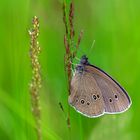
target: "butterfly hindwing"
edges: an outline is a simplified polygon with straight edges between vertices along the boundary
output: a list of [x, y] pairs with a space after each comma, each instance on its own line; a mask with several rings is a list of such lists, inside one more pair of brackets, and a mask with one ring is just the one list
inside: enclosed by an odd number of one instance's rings
[[104, 104], [103, 98], [100, 90], [95, 79], [94, 78], [91, 73], [85, 72], [81, 73], [76, 73], [73, 77], [71, 83], [71, 95], [69, 97], [69, 103], [79, 112], [86, 116], [91, 117], [97, 117], [103, 114], [105, 109]]

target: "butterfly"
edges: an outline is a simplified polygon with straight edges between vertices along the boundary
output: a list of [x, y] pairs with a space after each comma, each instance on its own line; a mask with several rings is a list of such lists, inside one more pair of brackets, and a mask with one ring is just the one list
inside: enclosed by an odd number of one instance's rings
[[105, 72], [99, 68], [90, 64], [86, 55], [83, 55], [80, 60], [80, 62], [76, 67], [76, 69], [71, 81], [70, 93], [68, 100], [69, 104], [77, 110], [75, 111], [77, 111], [85, 116], [93, 118], [98, 117], [104, 114], [114, 114], [121, 113], [125, 111], [129, 108], [131, 104], [131, 100], [129, 96], [126, 91], [122, 88], [118, 82], [117, 82], [110, 76]]

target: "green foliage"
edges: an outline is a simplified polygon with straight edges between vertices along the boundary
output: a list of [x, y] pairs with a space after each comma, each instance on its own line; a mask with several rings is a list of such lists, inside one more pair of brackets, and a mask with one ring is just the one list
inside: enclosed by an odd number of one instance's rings
[[[80, 49], [77, 55], [79, 59], [83, 53], [88, 54], [94, 38], [95, 42], [95, 46], [89, 57], [90, 62], [106, 71], [111, 75], [125, 87], [132, 99], [132, 106], [127, 112], [117, 115], [106, 115], [102, 117], [94, 119], [90, 119], [83, 116], [78, 113], [71, 108], [70, 112], [71, 124], [71, 132], [69, 136], [66, 120], [67, 116], [60, 110], [59, 102], [61, 102], [67, 115], [68, 102], [67, 104], [67, 85], [66, 74], [64, 70], [64, 56], [65, 50], [63, 40], [65, 30], [63, 22], [62, 1], [58, 0], [35, 1], [25, 0], [13, 0], [9, 1], [1, 1], [0, 8], [0, 16], [1, 20], [0, 25], [0, 44], [0, 99], [0, 140], [37, 140], [37, 136], [34, 128], [35, 124], [31, 109], [31, 101], [29, 91], [29, 82], [30, 84], [32, 74], [29, 54], [30, 42], [30, 38], [27, 31], [30, 29], [32, 17], [35, 15], [40, 19], [40, 32], [39, 39], [41, 50], [40, 60], [42, 71], [42, 86], [40, 94], [41, 109], [42, 117], [41, 121], [42, 139], [53, 140], [67, 140], [71, 135], [71, 140], [125, 140], [139, 140], [140, 137], [139, 128], [140, 130], [139, 109], [140, 104], [139, 99], [139, 83], [140, 75], [139, 71], [140, 65], [140, 41], [139, 37], [140, 29], [140, 23], [139, 14], [140, 4], [138, 0], [133, 1], [127, 0], [120, 1], [118, 0], [100, 0], [96, 1], [90, 0], [85, 1], [77, 0], [74, 2], [75, 6], [75, 13], [74, 24], [76, 33], [79, 33], [82, 28], [84, 30], [84, 34], [80, 44]], [[71, 1], [67, 0], [65, 1], [69, 3]], [[78, 63], [76, 59], [74, 63]]]

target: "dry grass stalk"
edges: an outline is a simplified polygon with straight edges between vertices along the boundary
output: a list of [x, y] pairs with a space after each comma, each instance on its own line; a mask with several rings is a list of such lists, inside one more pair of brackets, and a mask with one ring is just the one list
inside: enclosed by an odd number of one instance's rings
[[38, 57], [40, 53], [40, 49], [39, 42], [37, 41], [39, 34], [39, 19], [35, 16], [33, 19], [32, 23], [33, 25], [32, 29], [29, 31], [30, 39], [31, 37], [30, 46], [30, 55], [32, 70], [32, 80], [30, 84], [31, 104], [32, 102], [32, 112], [35, 119], [36, 127], [35, 125], [36, 129], [38, 138], [38, 140], [41, 140], [41, 136], [40, 119], [40, 103], [39, 105], [40, 98], [39, 91], [41, 87], [41, 81], [40, 66], [39, 59]]
[[[67, 73], [68, 81], [68, 95], [70, 95], [70, 87], [72, 75], [72, 63], [71, 63], [75, 57], [81, 40], [83, 32], [81, 30], [81, 32], [78, 38], [78, 42], [76, 43], [76, 47], [74, 47], [74, 38], [75, 34], [73, 21], [74, 17], [74, 4], [72, 3], [70, 3], [69, 14], [67, 14], [67, 9], [65, 1], [63, 4], [63, 19], [65, 27], [66, 34], [64, 36], [64, 40], [65, 50], [66, 54], [65, 52], [65, 59], [64, 57], [65, 63], [65, 68]], [[68, 111], [68, 115], [67, 124], [69, 128], [70, 126], [70, 107]], [[73, 50], [75, 51], [72, 51]]]

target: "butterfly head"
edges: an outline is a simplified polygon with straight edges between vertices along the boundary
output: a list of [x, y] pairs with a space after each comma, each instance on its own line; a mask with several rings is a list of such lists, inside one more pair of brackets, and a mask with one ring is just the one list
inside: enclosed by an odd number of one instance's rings
[[84, 71], [85, 67], [85, 65], [88, 65], [89, 64], [88, 59], [86, 55], [83, 55], [80, 60], [80, 64], [77, 65], [76, 69], [78, 73], [82, 73]]
[[88, 59], [86, 55], [84, 55], [81, 57], [80, 64], [85, 65], [89, 64]]

